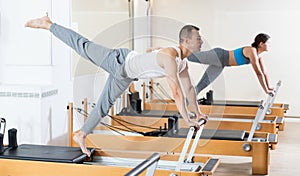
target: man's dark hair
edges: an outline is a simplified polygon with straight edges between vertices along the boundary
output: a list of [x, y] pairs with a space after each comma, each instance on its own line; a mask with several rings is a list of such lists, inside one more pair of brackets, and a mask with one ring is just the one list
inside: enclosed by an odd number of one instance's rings
[[201, 30], [197, 27], [193, 25], [186, 25], [183, 27], [182, 28], [179, 33], [179, 43], [182, 43], [184, 38], [191, 38], [192, 36], [192, 30], [197, 30], [197, 31]]

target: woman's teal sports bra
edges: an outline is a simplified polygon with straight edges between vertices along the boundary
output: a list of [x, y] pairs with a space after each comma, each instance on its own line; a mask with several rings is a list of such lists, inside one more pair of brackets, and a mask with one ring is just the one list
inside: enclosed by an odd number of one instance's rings
[[250, 59], [249, 59], [243, 55], [243, 47], [241, 48], [236, 49], [232, 52], [234, 52], [234, 55], [237, 65], [241, 65], [248, 64], [250, 63]]

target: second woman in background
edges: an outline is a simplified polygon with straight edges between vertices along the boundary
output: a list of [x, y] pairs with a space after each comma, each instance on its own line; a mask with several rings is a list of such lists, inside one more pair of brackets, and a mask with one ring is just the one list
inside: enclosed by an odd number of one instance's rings
[[255, 37], [254, 41], [251, 46], [247, 46], [243, 47], [233, 50], [225, 50], [221, 48], [216, 48], [206, 51], [196, 52], [189, 56], [188, 60], [192, 62], [209, 65], [204, 74], [196, 86], [196, 90], [197, 94], [198, 94], [218, 77], [226, 66], [238, 66], [246, 64], [251, 64], [257, 76], [261, 86], [266, 93], [273, 93], [273, 88], [270, 87], [268, 76], [265, 71], [263, 60], [261, 54], [269, 50], [270, 44], [269, 40], [270, 36], [264, 33], [260, 33]]

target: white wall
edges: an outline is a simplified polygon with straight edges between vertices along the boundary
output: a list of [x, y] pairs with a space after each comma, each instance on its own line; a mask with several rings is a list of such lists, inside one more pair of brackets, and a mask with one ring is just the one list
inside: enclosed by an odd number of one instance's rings
[[[72, 28], [90, 40], [107, 47], [114, 48], [125, 47], [130, 48], [131, 33], [130, 32], [128, 1], [116, 0], [104, 0], [100, 1], [96, 0], [92, 0], [88, 2], [80, 0], [73, 0], [72, 5]], [[102, 69], [96, 66], [83, 58], [76, 53], [72, 51], [72, 58], [73, 62], [72, 69], [72, 73], [74, 77], [74, 81], [73, 85], [74, 89], [74, 102], [77, 107], [82, 107], [81, 101], [85, 98], [90, 102], [96, 103], [105, 84], [108, 74]], [[83, 122], [80, 114], [75, 113], [76, 117], [75, 120], [77, 128], [82, 126]]]
[[[53, 127], [57, 126], [55, 122], [52, 125], [52, 120], [56, 119], [53, 115], [53, 111], [57, 111], [53, 106], [53, 102], [55, 102], [57, 96], [58, 90], [51, 86], [47, 86], [43, 87], [39, 86], [28, 86], [2, 85], [0, 88], [0, 102], [1, 108], [0, 117], [5, 118], [7, 122], [6, 125], [6, 132], [11, 128], [15, 128], [18, 130], [17, 134], [18, 144], [27, 143], [46, 144], [56, 136], [52, 133], [57, 131], [61, 129], [54, 129]], [[7, 134], [5, 134], [4, 143], [7, 144], [8, 140]]]
[[[29, 19], [40, 17], [44, 15], [48, 12], [52, 21], [68, 28], [72, 27], [88, 38], [109, 47], [129, 47], [129, 28], [126, 23], [121, 25], [122, 33], [119, 32], [118, 24], [128, 19], [128, 8], [127, 1], [114, 0], [100, 1], [93, 0], [88, 3], [84, 1], [73, 1], [47, 0], [39, 1], [38, 3], [34, 0], [24, 2], [20, 0], [12, 1], [8, 1], [0, 0], [1, 27], [0, 34], [1, 39], [0, 44], [1, 51], [0, 56], [0, 103], [1, 109], [0, 116], [6, 118], [8, 127], [16, 127], [18, 130], [19, 143], [35, 143], [64, 145], [68, 144], [67, 134], [68, 126], [68, 113], [67, 106], [69, 102], [74, 102], [76, 107], [81, 106], [81, 102], [84, 97], [88, 97], [90, 101], [95, 102], [99, 96], [106, 80], [107, 74], [100, 69], [84, 61], [71, 51], [71, 49], [55, 37], [51, 35], [49, 31], [25, 28], [24, 27], [25, 22]], [[75, 125], [76, 130], [82, 126], [82, 121], [77, 118]], [[45, 93], [47, 96], [49, 92], [56, 92], [46, 97], [42, 97]], [[111, 36], [115, 36], [114, 40], [110, 40]], [[30, 97], [31, 94], [38, 95], [35, 97]]]
[[13, 1], [7, 1], [1, 0], [0, 3], [1, 20], [0, 41], [1, 54], [0, 52], [0, 72], [1, 76], [0, 91], [0, 96], [1, 116], [7, 119], [7, 130], [11, 127], [16, 127], [18, 131], [18, 143], [56, 144], [63, 145], [68, 144], [67, 136], [68, 118], [67, 108], [68, 102], [72, 101], [73, 92], [72, 87], [71, 64], [71, 54], [70, 49], [57, 39], [52, 37], [49, 31], [25, 28], [24, 25], [27, 20], [43, 16], [48, 12], [50, 17], [56, 22], [70, 28], [70, 1], [50, 0], [44, 0], [38, 2], [34, 0], [26, 1], [17, 0]]
[[[106, 79], [106, 75], [99, 70], [72, 59], [71, 49], [53, 36], [49, 45], [49, 33], [44, 33], [44, 38], [39, 40], [46, 45], [32, 45], [36, 43], [27, 42], [29, 48], [27, 52], [32, 49], [41, 51], [47, 47], [52, 53], [38, 55], [28, 58], [28, 54], [22, 53], [13, 53], [14, 59], [9, 59], [4, 41], [13, 40], [8, 42], [13, 43], [15, 39], [9, 31], [5, 28], [12, 20], [6, 20], [8, 9], [7, 5], [18, 1], [11, 2], [0, 0], [0, 83], [0, 95], [1, 117], [6, 117], [9, 127], [20, 127], [19, 131], [23, 136], [22, 142], [30, 142], [56, 144], [67, 144], [66, 134], [67, 130], [67, 103], [74, 100], [78, 105], [82, 98], [86, 96], [96, 100], [101, 90], [102, 83]], [[250, 1], [242, 0], [231, 0], [223, 1], [213, 0], [209, 1], [199, 0], [164, 0], [156, 1], [152, 0], [151, 14], [163, 18], [163, 23], [155, 22], [152, 31], [161, 35], [152, 41], [154, 46], [177, 45], [177, 35], [181, 26], [187, 23], [191, 23], [201, 27], [201, 32], [206, 42], [203, 49], [219, 46], [229, 49], [250, 44], [257, 32], [266, 32], [272, 36], [272, 50], [264, 55], [270, 76], [272, 85], [280, 79], [284, 82], [277, 98], [277, 102], [288, 102], [292, 108], [287, 115], [300, 115], [299, 103], [296, 98], [300, 97], [298, 92], [299, 82], [298, 60], [296, 53], [299, 39], [299, 24], [295, 22], [300, 18], [300, 8], [295, 0], [289, 0], [282, 2], [275, 2], [271, 0], [254, 0]], [[228, 99], [261, 99], [265, 98], [251, 67], [244, 66], [239, 68], [227, 68], [222, 76], [209, 88], [214, 88], [216, 97], [223, 96]], [[87, 28], [87, 35], [103, 29], [104, 33], [100, 32], [106, 42], [113, 34], [109, 33], [109, 29], [115, 29], [115, 24], [127, 18], [127, 14], [122, 12], [111, 13], [112, 9], [108, 8], [113, 4], [119, 5], [120, 1], [106, 1], [106, 16], [111, 17], [117, 21], [110, 23], [108, 19], [103, 27], [97, 26], [103, 24], [99, 18], [84, 21], [84, 23], [72, 21], [72, 8], [71, 1], [45, 0], [44, 2], [49, 5], [50, 15], [54, 21], [67, 27], [74, 26], [80, 31], [83, 23]], [[27, 10], [33, 11], [37, 9], [38, 16], [44, 15], [44, 10], [40, 8], [23, 8], [21, 13], [9, 13], [11, 18], [16, 18], [20, 25], [23, 21]], [[26, 92], [37, 92], [41, 94], [48, 91], [57, 92], [49, 97], [28, 99]], [[203, 67], [196, 65], [192, 65], [193, 80], [198, 81], [203, 73]], [[20, 92], [19, 97], [8, 97], [8, 92]], [[32, 131], [39, 128], [32, 139], [25, 138], [24, 136], [31, 136]], [[79, 12], [85, 16], [92, 16], [99, 13]], [[127, 1], [120, 5], [121, 9], [127, 8]], [[95, 1], [94, 6], [89, 3], [89, 8], [96, 7], [99, 2]], [[123, 41], [117, 44], [113, 43], [114, 47], [127, 43]], [[28, 30], [20, 26], [15, 29]], [[224, 91], [224, 95], [220, 95], [219, 91]], [[25, 132], [22, 129], [32, 129]], [[144, 10], [138, 14], [142, 16]], [[96, 25], [90, 29], [89, 25]], [[26, 0], [27, 5], [32, 4]], [[33, 35], [37, 33], [30, 30]], [[93, 84], [93, 89], [88, 85]], [[141, 5], [145, 10], [145, 4]], [[75, 26], [70, 22], [76, 22]], [[21, 43], [17, 45], [22, 47]]]
[[[110, 29], [113, 30], [113, 26], [125, 21], [129, 19], [128, 6], [128, 2], [120, 0], [104, 0], [100, 1], [96, 0], [92, 0], [88, 2], [80, 0], [72, 0], [72, 21], [74, 30], [78, 31], [82, 35], [91, 40], [108, 47], [120, 47], [120, 44], [112, 43], [109, 42], [110, 39], [114, 38], [114, 35], [118, 36], [120, 31], [109, 31]], [[91, 63], [92, 62], [87, 61], [74, 52], [73, 53], [73, 72], [74, 76], [78, 76], [99, 73], [103, 71]], [[127, 42], [123, 47], [129, 47]], [[99, 36], [106, 38], [99, 38]], [[127, 31], [129, 29], [123, 29]]]
[[[24, 27], [26, 20], [51, 11], [51, 0], [45, 0], [33, 3], [29, 3], [25, 1], [1, 1], [0, 12], [1, 10], [1, 32], [0, 39], [1, 50], [0, 55], [2, 68], [0, 72], [2, 76], [1, 83], [6, 84], [31, 84], [34, 82], [38, 82], [41, 84], [51, 84], [50, 79], [51, 81], [51, 34], [46, 31], [29, 30]], [[46, 78], [42, 80], [40, 75], [42, 75]], [[37, 10], [28, 10], [29, 8], [35, 9]]]
[[[271, 84], [275, 85], [278, 80], [282, 80], [282, 85], [276, 101], [290, 104], [290, 109], [287, 115], [295, 116], [299, 116], [300, 112], [300, 102], [294, 97], [300, 97], [300, 93], [298, 89], [300, 82], [298, 66], [299, 62], [297, 55], [298, 45], [300, 38], [299, 30], [300, 26], [297, 22], [300, 17], [300, 7], [297, 0], [278, 1], [266, 0], [253, 0], [249, 1], [243, 0], [229, 0], [225, 1], [215, 0], [210, 1], [200, 0], [188, 0], [184, 1], [178, 0], [162, 0], [153, 2], [152, 14], [158, 16], [169, 17], [184, 23], [191, 23], [200, 27], [202, 36], [206, 41], [203, 50], [215, 47], [222, 47], [226, 49], [233, 49], [251, 44], [256, 34], [263, 32], [268, 33], [271, 37], [272, 46], [269, 52], [264, 54], [264, 58]], [[215, 89], [215, 99], [223, 97], [227, 99], [238, 100], [258, 100], [265, 99], [265, 95], [260, 87], [258, 80], [252, 70], [251, 66], [244, 66], [236, 68], [226, 68], [224, 72], [218, 80], [211, 86], [206, 89]], [[197, 83], [204, 71], [203, 67], [196, 64], [192, 64], [191, 72], [195, 81]], [[199, 95], [202, 97], [206, 90]], [[174, 29], [179, 32], [180, 28]], [[161, 28], [161, 26], [156, 26], [156, 28]], [[157, 45], [161, 42], [153, 43]]]
[[[52, 64], [53, 70], [52, 75], [52, 83], [58, 90], [58, 94], [55, 98], [53, 102], [51, 102], [52, 121], [51, 125], [53, 130], [52, 135], [48, 143], [50, 144], [67, 145], [68, 143], [67, 134], [68, 136], [68, 112], [67, 107], [68, 103], [73, 101], [73, 88], [72, 66], [71, 49], [58, 39], [52, 36], [52, 53], [51, 51], [52, 59]], [[63, 1], [57, 0], [52, 0], [52, 13], [51, 17], [53, 21], [66, 27], [71, 27], [71, 5], [72, 1], [70, 0]]]

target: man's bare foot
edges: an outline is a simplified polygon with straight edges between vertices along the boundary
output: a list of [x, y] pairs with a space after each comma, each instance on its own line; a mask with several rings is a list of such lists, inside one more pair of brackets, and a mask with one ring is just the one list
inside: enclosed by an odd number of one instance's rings
[[48, 16], [44, 16], [44, 17], [31, 20], [30, 19], [27, 23], [26, 21], [25, 27], [36, 28], [46, 29], [49, 30], [51, 25], [52, 25], [52, 22]]
[[77, 133], [73, 138], [73, 139], [80, 147], [83, 153], [87, 154], [87, 155], [89, 158], [91, 154], [89, 150], [87, 149], [85, 141], [86, 135], [84, 132], [81, 131]]

